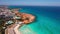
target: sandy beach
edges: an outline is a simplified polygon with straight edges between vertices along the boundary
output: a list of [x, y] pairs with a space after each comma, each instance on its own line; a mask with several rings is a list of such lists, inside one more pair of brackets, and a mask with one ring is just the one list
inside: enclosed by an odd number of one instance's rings
[[20, 26], [23, 26], [18, 24], [17, 24], [13, 24], [9, 26], [8, 27], [5, 31], [5, 34], [21, 34], [19, 30], [18, 30]]

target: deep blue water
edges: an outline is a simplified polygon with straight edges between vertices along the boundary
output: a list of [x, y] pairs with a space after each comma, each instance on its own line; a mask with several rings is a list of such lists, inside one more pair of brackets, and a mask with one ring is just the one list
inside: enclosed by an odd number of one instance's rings
[[22, 34], [60, 34], [60, 7], [54, 6], [9, 6], [9, 8], [20, 8], [22, 9], [18, 11], [22, 12], [34, 15], [35, 17], [36, 15], [36, 17], [35, 21], [30, 24], [22, 26], [19, 30], [22, 32], [24, 33]]

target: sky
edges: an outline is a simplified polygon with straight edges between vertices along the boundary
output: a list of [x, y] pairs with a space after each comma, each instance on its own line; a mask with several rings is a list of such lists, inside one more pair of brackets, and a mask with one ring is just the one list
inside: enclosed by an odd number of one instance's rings
[[34, 6], [60, 6], [60, 0], [0, 0], [0, 5], [28, 5], [31, 6], [29, 5]]

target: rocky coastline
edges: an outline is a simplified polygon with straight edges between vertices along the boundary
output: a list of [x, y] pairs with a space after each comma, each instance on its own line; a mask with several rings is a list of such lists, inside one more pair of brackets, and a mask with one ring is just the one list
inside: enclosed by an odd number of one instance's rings
[[[0, 31], [2, 31], [0, 32], [2, 34], [4, 32], [4, 34], [14, 34], [15, 33], [15, 34], [20, 34], [20, 32], [18, 30], [19, 27], [22, 26], [22, 24], [28, 24], [32, 22], [35, 20], [35, 16], [32, 15], [31, 14], [27, 14], [27, 13], [21, 13], [21, 12], [19, 12], [20, 9], [15, 8], [15, 9], [9, 9], [5, 7], [0, 7], [0, 25], [1, 27], [0, 27]], [[2, 33], [1, 32], [2, 32]], [[12, 33], [11, 33], [12, 32]]]

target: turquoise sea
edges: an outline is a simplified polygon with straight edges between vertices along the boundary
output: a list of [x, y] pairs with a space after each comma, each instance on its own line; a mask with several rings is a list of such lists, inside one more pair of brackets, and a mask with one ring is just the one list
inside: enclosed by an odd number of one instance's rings
[[20, 27], [19, 31], [23, 32], [21, 33], [24, 34], [60, 34], [60, 7], [54, 6], [9, 6], [9, 8], [22, 8], [18, 11], [22, 12], [34, 15], [35, 17], [36, 15], [36, 17], [35, 21], [30, 24], [24, 25], [21, 27]]

